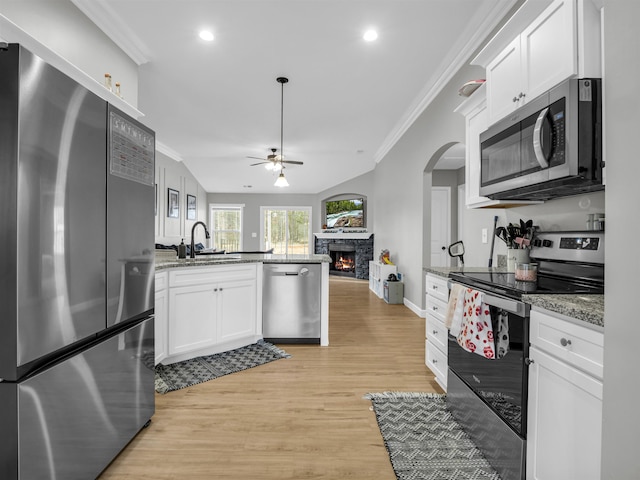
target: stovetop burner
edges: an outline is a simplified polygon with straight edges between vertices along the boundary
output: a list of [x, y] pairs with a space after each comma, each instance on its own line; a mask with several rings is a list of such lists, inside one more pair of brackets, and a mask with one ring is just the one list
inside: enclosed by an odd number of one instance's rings
[[524, 294], [601, 294], [605, 291], [603, 285], [589, 283], [543, 275], [538, 275], [538, 282], [525, 282], [515, 280], [515, 274], [507, 272], [457, 272], [450, 275], [452, 279], [469, 286], [484, 289], [518, 299]]

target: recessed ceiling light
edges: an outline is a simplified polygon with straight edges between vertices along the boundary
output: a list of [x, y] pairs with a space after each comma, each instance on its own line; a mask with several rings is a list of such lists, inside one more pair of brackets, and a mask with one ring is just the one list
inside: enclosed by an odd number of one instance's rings
[[368, 30], [364, 33], [363, 38], [366, 41], [371, 42], [377, 39], [378, 37], [378, 35], [376, 31], [372, 29], [371, 29], [369, 30]]
[[209, 41], [209, 42], [214, 40], [214, 36], [212, 32], [208, 30], [203, 30], [199, 32], [199, 36], [202, 40]]

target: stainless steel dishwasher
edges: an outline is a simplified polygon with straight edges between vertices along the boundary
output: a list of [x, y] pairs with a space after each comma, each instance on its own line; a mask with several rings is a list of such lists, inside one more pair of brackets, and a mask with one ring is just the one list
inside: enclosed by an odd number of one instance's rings
[[321, 264], [265, 264], [263, 270], [264, 274], [263, 289], [263, 335], [265, 340], [277, 343], [320, 343], [321, 291]]

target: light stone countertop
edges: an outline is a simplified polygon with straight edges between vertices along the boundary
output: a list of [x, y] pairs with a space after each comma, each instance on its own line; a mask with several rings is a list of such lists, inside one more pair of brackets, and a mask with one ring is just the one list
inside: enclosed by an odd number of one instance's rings
[[[522, 300], [530, 305], [535, 306], [598, 326], [604, 327], [604, 295], [592, 294], [523, 294]], [[505, 271], [504, 267], [425, 267], [423, 272], [434, 274], [446, 278], [453, 272], [496, 272]]]
[[155, 265], [155, 270], [158, 271], [172, 268], [187, 267], [193, 267], [247, 263], [284, 264], [313, 263], [331, 263], [331, 257], [327, 255], [290, 255], [268, 254], [220, 254], [218, 255], [204, 255], [198, 256], [194, 259], [160, 258], [156, 258]]

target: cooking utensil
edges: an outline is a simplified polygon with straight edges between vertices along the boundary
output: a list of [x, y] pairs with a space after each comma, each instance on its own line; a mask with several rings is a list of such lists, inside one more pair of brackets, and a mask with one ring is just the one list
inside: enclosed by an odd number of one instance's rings
[[451, 244], [448, 248], [448, 252], [451, 257], [458, 257], [460, 260], [462, 266], [464, 266], [464, 262], [463, 255], [465, 250], [464, 249], [464, 245], [462, 241], [458, 241]]
[[488, 267], [491, 268], [492, 264], [494, 248], [496, 233], [496, 228], [497, 224], [498, 216], [494, 216], [494, 219], [493, 232], [490, 251], [490, 255], [488, 263]]

